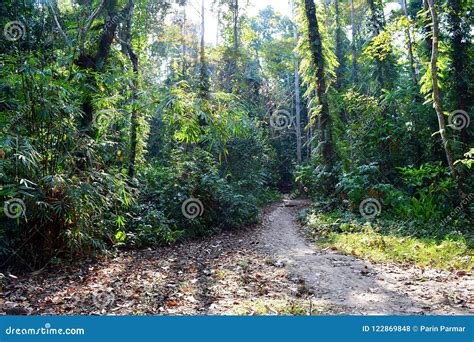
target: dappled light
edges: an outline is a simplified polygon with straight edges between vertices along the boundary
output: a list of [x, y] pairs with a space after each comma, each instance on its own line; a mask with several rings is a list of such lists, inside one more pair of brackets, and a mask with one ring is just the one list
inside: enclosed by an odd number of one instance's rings
[[466, 315], [474, 310], [473, 276], [474, 216], [474, 123], [474, 60], [472, 3], [465, 0], [323, 0], [61, 0], [2, 0], [0, 19], [0, 315]]

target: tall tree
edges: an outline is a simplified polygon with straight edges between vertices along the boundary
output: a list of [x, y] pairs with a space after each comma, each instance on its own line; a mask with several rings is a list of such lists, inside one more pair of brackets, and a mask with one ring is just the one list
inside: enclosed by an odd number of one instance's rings
[[128, 5], [124, 12], [125, 16], [125, 21], [121, 39], [123, 52], [128, 56], [132, 65], [133, 74], [134, 76], [131, 82], [131, 106], [132, 110], [130, 128], [130, 148], [129, 157], [128, 176], [131, 178], [135, 176], [135, 167], [138, 141], [137, 137], [138, 125], [138, 103], [137, 105], [139, 86], [139, 60], [138, 56], [134, 50], [132, 44], [132, 17], [135, 6], [135, 0], [129, 0]]
[[405, 32], [407, 43], [409, 62], [409, 67], [412, 80], [414, 86], [415, 86], [419, 83], [418, 82], [416, 74], [416, 66], [414, 58], [413, 47], [413, 43], [410, 30], [410, 19], [408, 13], [407, 4], [407, 0], [402, 1], [404, 13], [407, 20], [407, 26], [405, 30]]
[[336, 26], [335, 30], [336, 40], [336, 57], [339, 65], [336, 70], [336, 80], [335, 87], [337, 91], [341, 90], [343, 79], [343, 73], [345, 68], [345, 64], [343, 42], [343, 37], [344, 33], [341, 26], [340, 10], [339, 5], [339, 0], [334, 0], [335, 16], [335, 24]]
[[446, 129], [445, 117], [443, 112], [442, 99], [439, 86], [438, 77], [439, 68], [438, 66], [439, 38], [440, 34], [439, 29], [438, 15], [432, 0], [427, 0], [430, 11], [432, 22], [432, 51], [430, 67], [432, 80], [433, 98], [434, 107], [438, 118], [439, 129], [446, 157], [451, 174], [454, 180], [458, 182], [458, 175], [455, 167], [453, 154]]
[[181, 55], [182, 62], [181, 60], [182, 66], [182, 71], [181, 69], [182, 77], [185, 78], [186, 77], [188, 68], [186, 60], [187, 49], [186, 44], [186, 34], [187, 26], [186, 28], [187, 20], [187, 15], [186, 6], [183, 6], [183, 14], [182, 18], [183, 22], [182, 21], [181, 36], [181, 51], [182, 57]]
[[422, 29], [424, 38], [423, 43], [423, 49], [427, 57], [430, 58], [432, 53], [432, 39], [431, 32], [432, 30], [430, 26], [431, 24], [430, 8], [429, 5], [428, 0], [419, 0], [422, 2], [423, 12], [421, 13]]
[[233, 0], [232, 5], [231, 3], [232, 13], [232, 18], [233, 26], [232, 24], [233, 34], [233, 38], [234, 50], [238, 52], [239, 46], [239, 0]]
[[351, 0], [351, 29], [352, 39], [351, 43], [352, 63], [352, 81], [353, 83], [357, 83], [359, 78], [358, 71], [359, 65], [358, 67], [357, 54], [358, 54], [357, 49], [357, 30], [355, 14], [355, 7], [354, 0]]
[[[454, 85], [454, 93], [456, 105], [456, 109], [466, 111], [474, 105], [474, 98], [472, 82], [472, 77], [474, 76], [469, 68], [470, 59], [469, 58], [469, 51], [472, 47], [472, 39], [468, 39], [471, 34], [472, 25], [463, 22], [463, 13], [467, 12], [466, 0], [449, 0], [448, 5], [448, 18], [451, 41], [452, 77]], [[469, 143], [469, 137], [466, 128], [460, 131], [461, 141], [467, 146]]]
[[[295, 69], [294, 85], [295, 101], [295, 121], [296, 119], [295, 125], [296, 133], [297, 155], [297, 163], [300, 164], [302, 163], [302, 143], [301, 120], [301, 94], [300, 87], [299, 64], [299, 58], [300, 58], [298, 53], [295, 48], [294, 57], [295, 60], [294, 65]], [[295, 26], [294, 31], [294, 35], [295, 43], [297, 43], [298, 39], [297, 29]]]
[[200, 66], [199, 89], [199, 93], [202, 98], [207, 99], [209, 96], [210, 85], [208, 72], [207, 67], [206, 55], [205, 48], [205, 0], [201, 0], [201, 28], [200, 51]]
[[383, 35], [385, 28], [385, 23], [384, 10], [382, 0], [368, 0], [370, 15], [370, 19], [369, 19], [372, 30], [373, 37], [372, 42], [377, 45], [374, 57], [375, 60], [377, 85], [376, 93], [380, 95], [383, 88], [384, 89], [392, 90], [394, 83], [395, 75], [393, 71], [393, 58], [390, 51], [391, 47], [389, 45], [389, 52], [385, 51], [386, 47], [390, 43], [381, 38], [386, 38]]
[[[118, 0], [103, 0], [98, 6], [90, 15], [81, 33], [81, 39], [79, 43], [79, 56], [75, 62], [81, 69], [90, 69], [96, 72], [101, 73], [106, 60], [110, 53], [112, 44], [115, 37], [118, 25], [123, 14], [118, 11]], [[95, 54], [89, 53], [85, 46], [87, 34], [93, 25], [94, 22], [102, 12], [105, 12], [105, 22], [97, 46]], [[83, 104], [82, 106], [84, 114], [82, 122], [83, 127], [88, 129], [92, 122], [94, 114], [93, 111], [92, 100], [89, 94], [85, 94]]]
[[[334, 161], [334, 150], [332, 138], [332, 127], [327, 96], [327, 89], [325, 77], [325, 63], [323, 51], [323, 44], [319, 28], [315, 4], [313, 0], [304, 0], [304, 9], [308, 27], [308, 37], [310, 46], [311, 60], [316, 70], [314, 82], [315, 81], [317, 85], [316, 93], [317, 99], [321, 108], [319, 116], [320, 120], [320, 132], [321, 130], [320, 140], [322, 147], [322, 163], [330, 170], [332, 169]], [[328, 187], [329, 192], [334, 185], [330, 180]]]
[[449, 0], [448, 6], [449, 6], [448, 18], [449, 26], [449, 30], [451, 34], [451, 54], [453, 69], [453, 75], [456, 97], [457, 109], [468, 110], [468, 106], [471, 105], [473, 95], [468, 90], [470, 87], [470, 81], [468, 71], [469, 56], [468, 51], [469, 45], [472, 44], [470, 39], [464, 39], [471, 33], [469, 32], [470, 26], [462, 24], [462, 14], [464, 6], [464, 0]]

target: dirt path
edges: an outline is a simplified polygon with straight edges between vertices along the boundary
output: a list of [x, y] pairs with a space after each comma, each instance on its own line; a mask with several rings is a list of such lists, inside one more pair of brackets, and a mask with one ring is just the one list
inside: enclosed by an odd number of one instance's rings
[[313, 247], [301, 236], [294, 219], [296, 210], [309, 205], [304, 201], [285, 200], [283, 204], [277, 207], [269, 216], [262, 232], [262, 240], [267, 251], [281, 262], [287, 264], [290, 272], [303, 279], [307, 287], [316, 296], [316, 306], [328, 306], [347, 313], [358, 314], [462, 314], [473, 313], [474, 285], [472, 276], [464, 276], [431, 270], [422, 270], [414, 267], [406, 269], [395, 265], [381, 265], [359, 260], [353, 257], [325, 250], [318, 250]]
[[264, 223], [260, 226], [223, 234], [171, 247], [119, 253], [115, 256], [69, 266], [59, 265], [39, 274], [31, 274], [17, 277], [10, 275], [1, 280], [0, 314], [71, 315], [91, 314], [112, 315], [179, 315], [272, 314], [289, 315], [330, 314], [473, 314], [472, 295], [467, 289], [474, 289], [472, 275], [459, 276], [455, 274], [415, 268], [403, 269], [394, 265], [377, 265], [333, 252], [318, 250], [302, 237], [295, 219], [296, 213], [309, 203], [302, 201], [285, 201], [267, 208]]

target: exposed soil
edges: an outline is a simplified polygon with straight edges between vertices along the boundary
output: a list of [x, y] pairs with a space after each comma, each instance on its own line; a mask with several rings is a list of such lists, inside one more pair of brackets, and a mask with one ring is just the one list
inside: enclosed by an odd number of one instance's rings
[[329, 305], [339, 311], [350, 314], [461, 314], [474, 313], [474, 278], [469, 274], [444, 272], [416, 267], [403, 267], [393, 264], [378, 264], [360, 260], [350, 256], [340, 254], [336, 251], [316, 249], [307, 242], [299, 232], [294, 220], [295, 212], [294, 208], [300, 208], [309, 204], [304, 201], [291, 201], [287, 200], [269, 215], [263, 231], [262, 239], [268, 251], [287, 264], [290, 272], [303, 279], [306, 285], [317, 298], [316, 306]]
[[285, 200], [266, 209], [263, 225], [236, 232], [226, 232], [220, 235], [172, 247], [120, 253], [114, 257], [88, 262], [78, 266], [59, 266], [36, 275], [17, 277], [10, 275], [1, 280], [3, 284], [0, 311], [4, 314], [63, 315], [99, 314], [116, 315], [177, 315], [274, 314], [459, 314], [474, 313], [473, 275], [446, 272], [388, 264], [380, 265], [340, 254], [336, 251], [317, 249], [303, 237], [295, 217], [297, 212], [310, 203], [298, 200]]

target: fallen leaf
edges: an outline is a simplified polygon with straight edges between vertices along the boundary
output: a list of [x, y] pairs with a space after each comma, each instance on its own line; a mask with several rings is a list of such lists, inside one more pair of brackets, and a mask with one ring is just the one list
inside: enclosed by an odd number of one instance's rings
[[166, 302], [166, 306], [171, 307], [176, 307], [178, 305], [177, 301], [171, 300]]

